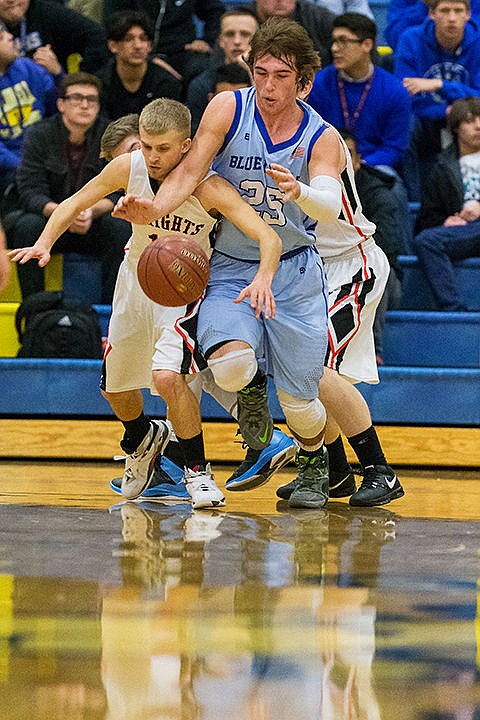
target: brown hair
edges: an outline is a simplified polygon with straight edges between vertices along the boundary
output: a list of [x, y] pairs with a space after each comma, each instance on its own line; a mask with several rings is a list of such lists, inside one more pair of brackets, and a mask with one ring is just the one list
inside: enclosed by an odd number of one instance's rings
[[452, 103], [448, 116], [447, 123], [448, 128], [455, 136], [461, 123], [476, 116], [480, 116], [480, 97], [471, 96], [466, 98], [461, 98]]
[[319, 54], [315, 51], [312, 41], [306, 30], [298, 23], [288, 18], [274, 16], [267, 19], [257, 30], [251, 41], [251, 50], [248, 61], [250, 67], [252, 71], [257, 60], [267, 54], [283, 61], [297, 72], [298, 89], [303, 90], [313, 79], [315, 74], [321, 67]]
[[125, 139], [130, 136], [139, 135], [139, 115], [133, 113], [121, 117], [109, 123], [104, 132], [101, 138], [100, 145], [100, 158], [104, 158], [109, 162], [112, 158], [112, 153], [120, 144]]
[[59, 91], [59, 98], [66, 98], [66, 91], [70, 86], [81, 84], [94, 86], [100, 95], [102, 87], [102, 83], [100, 79], [94, 75], [86, 72], [78, 72], [76, 73], [71, 73], [64, 76], [61, 81]]

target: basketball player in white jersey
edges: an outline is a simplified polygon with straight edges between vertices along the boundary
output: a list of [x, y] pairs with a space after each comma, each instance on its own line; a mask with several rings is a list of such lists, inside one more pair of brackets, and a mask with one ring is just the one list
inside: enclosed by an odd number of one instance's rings
[[[126, 430], [121, 444], [127, 455], [121, 493], [130, 500], [138, 497], [149, 484], [153, 474], [155, 458], [164, 450], [171, 436], [167, 422], [151, 420], [144, 415], [141, 388], [147, 387], [162, 396], [169, 408], [169, 418], [185, 458], [185, 480], [194, 508], [223, 506], [225, 502], [222, 492], [217, 488], [205, 456], [198, 400], [185, 380], [185, 374], [200, 367], [202, 359], [194, 344], [196, 316], [200, 302], [178, 308], [163, 307], [148, 299], [139, 286], [136, 272], [137, 262], [143, 249], [155, 238], [173, 234], [190, 235], [210, 254], [209, 235], [220, 216], [227, 217], [259, 244], [261, 260], [250, 283], [242, 288], [233, 302], [242, 303], [245, 299], [255, 316], [274, 317], [275, 302], [271, 288], [281, 249], [281, 239], [239, 196], [229, 183], [211, 172], [199, 181], [193, 192], [160, 221], [155, 220], [150, 224], [133, 224], [131, 237], [117, 280], [102, 373], [102, 392]], [[156, 188], [190, 148], [190, 113], [183, 104], [162, 97], [143, 108], [139, 121], [141, 149], [117, 157], [80, 190], [57, 207], [33, 247], [10, 252], [10, 259], [23, 263], [36, 257], [42, 267], [49, 261], [51, 247], [83, 208], [89, 207], [103, 197], [121, 189], [153, 199]]]
[[[349, 239], [340, 242], [339, 249], [344, 251], [357, 233], [352, 251], [361, 259], [367, 246], [367, 238], [374, 228], [371, 224], [355, 229], [355, 209], [347, 196], [354, 186], [351, 173], [345, 174], [348, 156], [338, 134], [330, 127], [319, 128], [317, 142], [306, 145], [299, 141], [303, 126], [315, 121], [297, 97], [305, 91], [311, 77], [304, 74], [300, 62], [310, 44], [307, 37], [299, 37], [299, 30], [292, 21], [276, 18], [262, 25], [252, 40], [252, 50], [249, 61], [254, 77], [255, 90], [220, 94], [207, 108], [189, 154], [162, 186], [153, 203], [129, 196], [118, 202], [114, 215], [128, 219], [160, 217], [174, 205], [178, 186], [188, 191], [219, 153], [212, 167], [238, 187], [241, 193], [265, 219], [276, 227], [283, 240], [284, 216], [291, 212], [292, 199], [307, 216], [319, 222], [319, 235], [323, 236], [323, 226], [336, 229], [331, 239], [333, 248], [343, 235], [336, 222], [344, 222], [350, 229]], [[345, 363], [341, 370], [348, 378], [374, 381], [368, 361], [356, 371], [347, 365], [358, 364], [358, 354], [347, 364], [348, 334], [337, 319], [342, 315], [337, 312], [342, 302], [340, 296], [330, 306], [328, 365], [322, 380], [320, 396], [331, 419], [330, 447], [339, 471], [333, 479], [332, 496], [347, 496], [356, 490], [347, 462], [335, 420], [352, 443], [366, 474], [361, 488], [352, 496], [352, 504], [372, 505], [383, 504], [403, 494], [400, 484], [384, 457], [366, 405], [358, 391], [339, 375], [341, 361]], [[295, 401], [283, 404], [287, 421], [305, 451], [307, 444], [299, 437], [299, 419], [305, 436], [311, 440], [312, 428], [318, 428], [318, 418], [306, 420], [314, 406], [303, 412]], [[262, 185], [259, 171], [273, 162], [288, 168], [295, 177], [295, 191], [283, 195], [265, 179]], [[309, 482], [300, 476], [287, 489], [290, 505], [309, 504], [298, 499], [298, 491], [305, 498]], [[301, 351], [313, 355], [323, 351], [312, 335], [310, 349]], [[328, 271], [333, 287], [346, 268], [344, 263], [340, 272]], [[349, 273], [348, 282], [355, 298], [355, 273]], [[249, 116], [246, 107], [255, 91], [255, 106]], [[364, 270], [356, 281], [368, 280], [368, 267], [360, 265]], [[292, 154], [282, 156], [277, 151], [289, 147]], [[300, 156], [309, 163], [299, 171]], [[217, 350], [209, 359], [218, 360], [222, 351]], [[362, 335], [358, 322], [352, 333]], [[342, 462], [347, 470], [346, 476], [340, 475]], [[256, 412], [263, 420], [266, 416], [265, 410]], [[345, 316], [356, 308], [352, 303]], [[292, 350], [284, 347], [284, 357]], [[292, 368], [293, 376], [302, 368]], [[307, 221], [303, 220], [304, 229], [309, 230]], [[217, 372], [216, 381], [223, 384]]]
[[[350, 505], [380, 505], [402, 496], [404, 492], [394, 472], [385, 459], [364, 398], [354, 386], [357, 382], [378, 383], [373, 332], [375, 312], [384, 290], [388, 278], [389, 266], [386, 256], [372, 238], [376, 226], [365, 218], [354, 182], [354, 172], [349, 151], [342, 139], [338, 136], [344, 148], [346, 165], [340, 176], [342, 187], [342, 210], [338, 219], [333, 223], [318, 223], [316, 231], [318, 249], [325, 263], [329, 294], [329, 335], [324, 374], [320, 387], [320, 396], [327, 409], [326, 442], [330, 456], [335, 455], [337, 470], [336, 474], [330, 473], [330, 497], [344, 497], [350, 495]], [[274, 165], [268, 172], [289, 199], [295, 200], [300, 196], [301, 188], [293, 174], [285, 167]], [[360, 488], [356, 490], [353, 474], [346, 458], [339, 428], [345, 433], [361, 464], [364, 477]], [[292, 493], [296, 484], [290, 483], [277, 489], [278, 496], [285, 499]]]
[[[227, 488], [231, 490], [255, 488], [267, 482], [271, 475], [290, 461], [295, 456], [296, 442], [279, 429], [275, 428], [271, 442], [252, 463], [246, 459], [227, 482]], [[185, 500], [190, 498], [183, 479], [183, 455], [176, 438], [172, 437], [162, 455], [156, 456], [154, 473], [147, 488], [139, 499], [172, 500]], [[129, 114], [111, 122], [104, 131], [101, 139], [100, 156], [108, 162], [119, 155], [141, 148], [137, 114]], [[215, 384], [211, 371], [207, 368], [189, 377], [189, 386], [199, 397], [202, 390], [213, 396], [222, 407], [236, 419], [236, 394], [224, 391]], [[121, 477], [110, 481], [110, 488], [117, 493], [121, 493]]]

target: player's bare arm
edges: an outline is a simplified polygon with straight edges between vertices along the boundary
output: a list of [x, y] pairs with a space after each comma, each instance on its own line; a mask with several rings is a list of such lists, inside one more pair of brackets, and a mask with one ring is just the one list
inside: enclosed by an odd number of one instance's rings
[[93, 178], [74, 194], [59, 204], [54, 210], [41, 234], [33, 246], [10, 251], [7, 256], [12, 260], [23, 264], [32, 259], [37, 258], [40, 267], [44, 267], [50, 260], [50, 250], [56, 241], [73, 223], [82, 211], [86, 211], [93, 207], [100, 207], [105, 196], [126, 187], [128, 183], [131, 159], [128, 153], [112, 160], [97, 176]]
[[233, 92], [227, 91], [215, 96], [208, 105], [188, 152], [176, 168], [172, 170], [162, 183], [153, 201], [133, 195], [127, 195], [121, 198], [115, 207], [112, 215], [137, 224], [147, 224], [173, 211], [189, 197], [207, 173], [215, 156], [222, 145], [233, 118], [235, 110], [235, 100]]
[[258, 271], [252, 283], [242, 290], [234, 302], [242, 302], [245, 298], [250, 297], [250, 306], [255, 309], [255, 316], [258, 318], [262, 312], [265, 319], [275, 317], [275, 301], [271, 288], [271, 284], [279, 263], [282, 247], [281, 239], [275, 231], [262, 220], [252, 207], [242, 200], [233, 186], [227, 181], [217, 175], [212, 175], [197, 187], [194, 193], [208, 212], [212, 214], [218, 213], [226, 217], [244, 233], [258, 243], [260, 247], [260, 262]]
[[274, 163], [266, 172], [276, 183], [285, 194], [285, 200], [292, 200], [298, 203], [309, 216], [322, 222], [332, 222], [336, 220], [340, 211], [341, 203], [341, 195], [340, 174], [346, 163], [345, 152], [336, 132], [329, 127], [322, 134], [315, 144], [309, 164], [310, 183], [309, 187], [297, 180], [289, 169]]

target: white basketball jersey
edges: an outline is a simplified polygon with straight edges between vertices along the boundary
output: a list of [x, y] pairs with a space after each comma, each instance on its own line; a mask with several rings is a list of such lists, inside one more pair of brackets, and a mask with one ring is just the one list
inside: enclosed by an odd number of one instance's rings
[[[132, 234], [126, 248], [128, 260], [137, 262], [142, 252], [149, 243], [158, 238], [174, 235], [184, 235], [189, 236], [196, 240], [209, 257], [211, 253], [210, 234], [215, 225], [217, 220], [206, 211], [196, 197], [191, 196], [174, 211], [147, 225], [132, 224]], [[148, 173], [142, 150], [136, 150], [131, 153], [131, 166], [127, 192], [149, 199], [153, 199], [155, 195], [150, 184]]]
[[316, 245], [320, 255], [325, 258], [340, 255], [371, 237], [377, 227], [364, 216], [354, 180], [354, 172], [350, 153], [340, 135], [338, 136], [344, 148], [346, 157], [346, 167], [340, 175], [342, 191], [342, 208], [338, 220], [331, 223], [318, 223], [316, 227]]

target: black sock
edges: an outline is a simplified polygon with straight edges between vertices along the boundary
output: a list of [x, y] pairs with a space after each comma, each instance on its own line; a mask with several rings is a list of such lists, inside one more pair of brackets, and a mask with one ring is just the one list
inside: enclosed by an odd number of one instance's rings
[[150, 429], [150, 419], [144, 415], [143, 410], [137, 419], [129, 421], [121, 421], [125, 428], [125, 432], [122, 440], [120, 444], [123, 450], [128, 454], [132, 454], [138, 447]]
[[264, 373], [259, 369], [257, 369], [256, 373], [252, 379], [246, 386], [248, 388], [261, 386], [265, 383], [266, 379], [266, 377]]
[[185, 463], [185, 457], [179, 442], [170, 441], [165, 449], [163, 454], [170, 460], [178, 466], [178, 467], [183, 468]]
[[188, 468], [193, 469], [199, 466], [205, 467], [206, 465], [203, 434], [202, 432], [190, 439], [184, 439], [177, 437], [180, 447], [184, 455], [184, 465]]
[[387, 461], [384, 455], [375, 429], [373, 425], [366, 430], [352, 437], [348, 438], [350, 444], [363, 468], [375, 465], [388, 465]]
[[322, 444], [318, 449], [310, 451], [311, 450], [307, 450], [302, 447], [300, 447], [299, 452], [300, 455], [310, 458], [319, 457], [317, 456], [322, 456], [324, 451], [323, 448], [326, 447]]
[[334, 472], [339, 474], [346, 475], [352, 471], [349, 463], [347, 459], [341, 434], [339, 435], [336, 440], [331, 443], [326, 443], [329, 460], [329, 469]]

